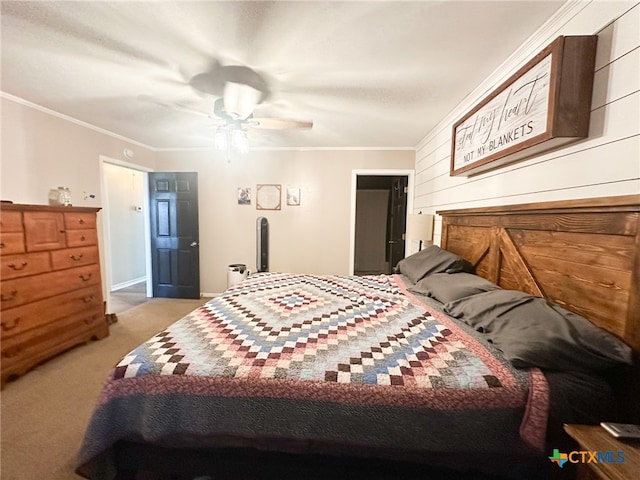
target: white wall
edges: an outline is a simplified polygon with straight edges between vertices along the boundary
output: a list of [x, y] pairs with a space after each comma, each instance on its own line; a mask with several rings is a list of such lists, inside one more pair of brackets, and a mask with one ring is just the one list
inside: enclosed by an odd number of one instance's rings
[[48, 189], [66, 185], [72, 191], [72, 205], [98, 207], [102, 206], [100, 154], [124, 161], [123, 150], [127, 148], [135, 152], [136, 163], [153, 168], [154, 152], [131, 141], [104, 132], [72, 119], [63, 117], [39, 106], [2, 96], [0, 100], [1, 126], [0, 189], [1, 198], [16, 203], [48, 204]]
[[106, 286], [112, 290], [125, 287], [144, 279], [146, 274], [145, 251], [145, 216], [149, 214], [143, 207], [147, 193], [145, 189], [144, 173], [139, 171], [108, 163], [104, 163], [103, 168], [105, 191], [105, 204], [108, 203], [108, 221], [109, 253], [110, 277], [111, 285]]
[[[416, 180], [414, 210], [426, 213], [449, 209], [631, 194], [640, 193], [640, 8], [639, 2], [595, 0], [591, 2], [569, 2], [484, 82], [461, 103], [432, 131], [419, 144], [416, 157]], [[589, 134], [588, 138], [557, 150], [482, 174], [470, 177], [449, 177], [452, 125], [559, 35], [587, 35], [598, 34], [598, 42]], [[435, 243], [439, 243], [441, 219], [436, 216]]]
[[[269, 220], [270, 246], [269, 271], [313, 273], [311, 274], [348, 274], [350, 263], [351, 192], [352, 170], [412, 169], [416, 153], [411, 150], [398, 151], [306, 150], [282, 150], [278, 151], [258, 151], [233, 158], [228, 162], [214, 151], [198, 152], [158, 152], [156, 171], [192, 171], [198, 173], [199, 199], [201, 291], [211, 293], [220, 292], [226, 288], [227, 265], [234, 263], [245, 263], [252, 272], [256, 267], [256, 219], [262, 215]], [[256, 210], [255, 196], [257, 184], [281, 184], [283, 193], [281, 210]], [[301, 206], [286, 206], [285, 194], [286, 186], [301, 187]], [[253, 197], [251, 205], [237, 205], [237, 191], [238, 187], [251, 187]]]

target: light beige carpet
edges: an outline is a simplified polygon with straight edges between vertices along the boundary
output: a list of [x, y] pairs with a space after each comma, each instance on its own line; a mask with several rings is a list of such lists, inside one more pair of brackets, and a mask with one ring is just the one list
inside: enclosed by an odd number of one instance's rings
[[73, 480], [82, 478], [73, 473], [76, 456], [83, 438], [84, 432], [103, 383], [111, 369], [123, 355], [164, 328], [209, 299], [191, 300], [156, 298], [118, 314], [118, 322], [110, 326], [110, 336], [102, 340], [81, 345], [41, 365], [15, 381], [7, 383], [0, 394], [1, 408], [0, 479], [5, 480]]

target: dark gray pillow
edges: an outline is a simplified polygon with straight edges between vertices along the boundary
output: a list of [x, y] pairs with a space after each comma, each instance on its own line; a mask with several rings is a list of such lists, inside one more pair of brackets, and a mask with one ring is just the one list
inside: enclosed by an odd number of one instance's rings
[[623, 363], [632, 364], [632, 351], [630, 347], [613, 335], [602, 329], [595, 326], [583, 317], [557, 306], [550, 306], [545, 299], [510, 290], [494, 290], [449, 302], [443, 308], [448, 314], [465, 322], [481, 332], [502, 351], [507, 359], [516, 367], [537, 367], [546, 369], [568, 371], [598, 371]]
[[461, 298], [501, 288], [490, 281], [476, 275], [464, 272], [450, 274], [448, 273], [438, 273], [427, 276], [422, 279], [415, 285], [409, 289], [410, 291], [425, 294], [443, 303], [447, 303]]
[[414, 283], [416, 283], [425, 276], [430, 274], [448, 272], [446, 273], [465, 272], [473, 273], [474, 269], [473, 265], [462, 258], [435, 245], [431, 245], [423, 250], [400, 261], [395, 269], [405, 275]]

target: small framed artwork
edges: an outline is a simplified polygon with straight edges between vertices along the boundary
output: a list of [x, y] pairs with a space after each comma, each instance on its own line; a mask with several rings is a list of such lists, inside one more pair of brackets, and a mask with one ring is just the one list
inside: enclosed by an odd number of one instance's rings
[[256, 210], [281, 210], [281, 185], [277, 184], [259, 184], [256, 189]]
[[287, 205], [292, 206], [300, 206], [300, 188], [296, 187], [289, 187], [287, 188], [286, 197]]
[[249, 187], [239, 187], [237, 190], [237, 201], [238, 205], [250, 205], [251, 203], [251, 188]]

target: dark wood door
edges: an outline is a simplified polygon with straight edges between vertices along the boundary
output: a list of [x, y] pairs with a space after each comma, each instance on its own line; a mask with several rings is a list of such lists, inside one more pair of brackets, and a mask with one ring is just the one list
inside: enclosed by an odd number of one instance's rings
[[200, 298], [199, 271], [199, 242], [197, 173], [154, 172], [149, 174], [150, 216], [153, 297], [185, 298]]
[[404, 258], [405, 252], [405, 244], [404, 235], [406, 230], [407, 206], [407, 196], [408, 176], [392, 177], [391, 186], [390, 203], [388, 217], [388, 243], [387, 258], [390, 270], [386, 273], [392, 273], [392, 269], [396, 266], [398, 262]]

